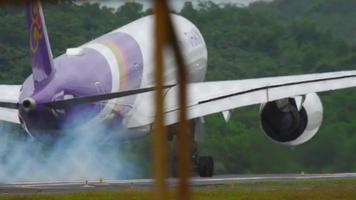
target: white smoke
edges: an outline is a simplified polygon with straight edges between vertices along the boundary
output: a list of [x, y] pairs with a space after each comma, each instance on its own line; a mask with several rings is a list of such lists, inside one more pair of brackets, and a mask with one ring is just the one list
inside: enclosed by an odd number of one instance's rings
[[15, 182], [61, 181], [99, 180], [100, 179], [137, 178], [137, 164], [130, 162], [121, 151], [120, 147], [121, 143], [115, 140], [107, 141], [107, 130], [99, 125], [88, 125], [77, 129], [66, 132], [64, 136], [54, 143], [50, 145], [41, 143], [29, 137], [19, 137], [8, 128], [3, 126], [0, 132], [0, 182], [4, 182], [8, 183]]

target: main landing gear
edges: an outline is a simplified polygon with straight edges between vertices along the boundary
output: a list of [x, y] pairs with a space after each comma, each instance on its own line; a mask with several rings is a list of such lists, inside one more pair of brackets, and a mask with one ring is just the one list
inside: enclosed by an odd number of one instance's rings
[[[192, 151], [192, 157], [191, 155], [192, 161], [192, 172], [196, 173], [201, 177], [212, 177], [214, 174], [214, 161], [212, 156], [199, 156], [198, 153], [197, 142], [193, 139], [191, 147]], [[175, 152], [174, 154], [171, 165], [172, 174], [173, 178], [178, 176], [177, 163], [177, 156]]]
[[200, 177], [212, 177], [214, 174], [214, 164], [213, 157], [211, 156], [202, 156], [198, 158], [197, 167], [197, 171]]
[[194, 167], [194, 171], [197, 172], [200, 177], [212, 177], [214, 174], [214, 161], [212, 156], [199, 156], [198, 151], [198, 145], [196, 141], [193, 141], [192, 144], [192, 163]]
[[[212, 156], [200, 156], [197, 158], [192, 160], [193, 167], [192, 170], [193, 172], [198, 174], [201, 177], [212, 177], [214, 174], [214, 161]], [[172, 176], [174, 177], [178, 177], [177, 164], [177, 158], [178, 157], [174, 156], [172, 164]]]

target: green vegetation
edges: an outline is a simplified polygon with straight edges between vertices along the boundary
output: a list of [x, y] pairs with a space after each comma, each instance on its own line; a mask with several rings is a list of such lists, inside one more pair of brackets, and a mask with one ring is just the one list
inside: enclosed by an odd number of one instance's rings
[[[223, 199], [249, 199], [268, 200], [273, 199], [277, 200], [314, 199], [332, 200], [337, 199], [343, 200], [352, 199], [356, 196], [356, 180], [345, 180], [341, 181], [337, 180], [331, 181], [309, 181], [287, 182], [276, 182], [254, 183], [245, 183], [235, 184], [213, 187], [194, 189], [192, 193], [194, 199], [198, 200]], [[84, 200], [98, 199], [107, 200], [118, 199], [116, 200], [152, 199], [152, 191], [145, 189], [122, 189], [119, 191], [114, 190], [106, 191], [101, 191], [59, 194], [46, 194], [24, 195], [5, 195], [0, 197], [0, 200], [27, 200], [31, 199], [42, 200], [54, 200], [58, 199], [73, 200]], [[175, 192], [171, 191], [170, 194], [170, 199], [175, 199]]]
[[[186, 3], [180, 14], [194, 22], [202, 32], [208, 45], [209, 57], [208, 80], [222, 80], [293, 74], [356, 69], [355, 23], [354, 0], [308, 0], [298, 1], [277, 0], [273, 3], [257, 3], [248, 8], [239, 8], [229, 5], [222, 8], [212, 3], [201, 4], [200, 9], [193, 9], [191, 3]], [[277, 145], [267, 139], [259, 127], [258, 106], [236, 110], [230, 122], [226, 124], [219, 114], [207, 118], [206, 139], [201, 146], [203, 154], [210, 154], [214, 156], [218, 173], [235, 173], [314, 172], [340, 172], [356, 170], [356, 161], [354, 153], [356, 149], [356, 92], [354, 88], [341, 91], [321, 94], [324, 105], [325, 118], [319, 134], [306, 144], [293, 148]], [[64, 52], [66, 48], [76, 46], [149, 13], [143, 10], [142, 5], [135, 3], [128, 3], [116, 11], [106, 8], [100, 9], [98, 4], [77, 6], [69, 1], [58, 5], [48, 4], [44, 6], [53, 52], [57, 56]], [[31, 72], [23, 7], [6, 5], [0, 8], [0, 84], [20, 84]], [[142, 141], [135, 141], [122, 147], [128, 152], [128, 157], [132, 160], [137, 160], [143, 168], [141, 176], [148, 176], [150, 171], [150, 152], [149, 139]]]
[[354, 20], [356, 16], [354, 9], [356, 5], [356, 2], [352, 0], [315, 0], [311, 1], [307, 0], [290, 1], [280, 0], [274, 0], [274, 4], [268, 4], [264, 2], [258, 2], [252, 5], [252, 9], [259, 12], [261, 14], [272, 16], [286, 22], [287, 23], [296, 19], [301, 19], [305, 18], [313, 21], [317, 23], [318, 27], [326, 31], [330, 31], [336, 36], [341, 38], [345, 38], [349, 40], [354, 44], [356, 43], [355, 30], [356, 32], [356, 21]]

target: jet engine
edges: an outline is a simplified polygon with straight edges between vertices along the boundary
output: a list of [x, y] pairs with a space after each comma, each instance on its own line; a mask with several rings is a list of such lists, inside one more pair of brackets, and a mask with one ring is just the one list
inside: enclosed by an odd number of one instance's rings
[[266, 103], [261, 105], [260, 114], [262, 127], [267, 136], [275, 142], [286, 145], [294, 146], [302, 144], [310, 140], [318, 131], [321, 125], [323, 116], [323, 109], [322, 104], [318, 95], [313, 93], [304, 96], [300, 96], [292, 98], [288, 98]]

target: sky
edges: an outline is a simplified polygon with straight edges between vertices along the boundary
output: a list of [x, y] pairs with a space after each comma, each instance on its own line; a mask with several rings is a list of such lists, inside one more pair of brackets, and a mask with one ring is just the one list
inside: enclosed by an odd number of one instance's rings
[[[230, 3], [235, 4], [239, 6], [247, 6], [251, 3], [257, 1], [273, 1], [271, 0], [170, 0], [172, 8], [177, 11], [180, 11], [186, 1], [190, 1], [194, 4], [196, 5], [200, 2], [204, 2], [211, 1], [217, 4], [223, 4]], [[98, 2], [96, 3], [100, 3], [104, 6], [115, 8], [117, 8], [124, 4], [126, 2], [138, 2], [143, 4], [144, 5], [144, 9], [151, 7], [151, 0], [79, 0], [79, 2], [85, 2], [89, 1], [93, 3]]]

